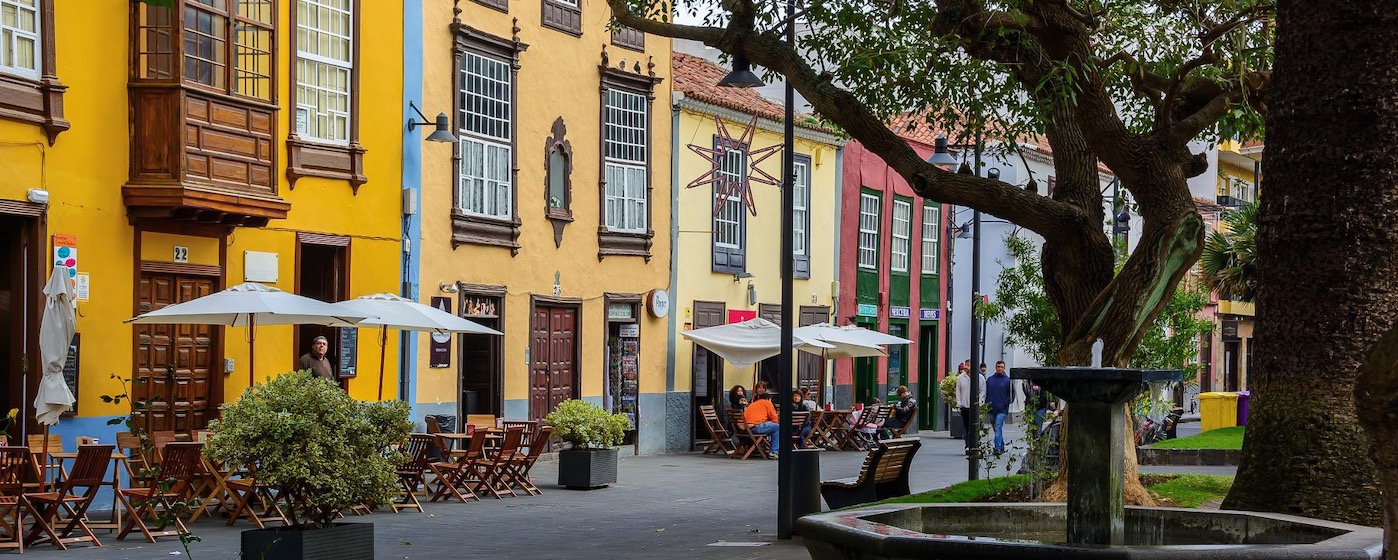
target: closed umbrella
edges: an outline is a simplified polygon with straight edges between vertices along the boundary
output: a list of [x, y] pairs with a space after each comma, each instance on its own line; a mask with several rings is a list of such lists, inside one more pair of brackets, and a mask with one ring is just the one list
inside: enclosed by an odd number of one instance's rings
[[[58, 423], [62, 413], [70, 409], [75, 399], [63, 378], [69, 347], [76, 330], [76, 318], [74, 306], [76, 295], [71, 284], [69, 266], [56, 265], [44, 290], [45, 304], [39, 333], [41, 358], [43, 362], [43, 373], [34, 404], [36, 411], [36, 418], [44, 427], [44, 439], [40, 465], [47, 465], [49, 427]], [[45, 477], [49, 471], [45, 468]]]
[[387, 293], [379, 293], [339, 302], [332, 306], [354, 313], [369, 315], [369, 319], [359, 322], [357, 326], [377, 326], [381, 328], [380, 339], [381, 353], [378, 398], [382, 401], [387, 334], [388, 328], [444, 334], [458, 333], [502, 336], [501, 332], [424, 304]]
[[[755, 318], [746, 321], [687, 331], [681, 334], [738, 367], [744, 367], [779, 354], [781, 347], [781, 326], [761, 318]], [[798, 336], [794, 336], [793, 344], [797, 349], [818, 354], [824, 349], [832, 348], [832, 345]]]
[[125, 322], [136, 324], [200, 324], [247, 327], [249, 334], [249, 385], [254, 384], [254, 370], [255, 326], [260, 325], [310, 324], [340, 327], [348, 327], [367, 319], [368, 315], [336, 307], [329, 303], [285, 292], [273, 287], [257, 283], [244, 283], [219, 292], [145, 313]]

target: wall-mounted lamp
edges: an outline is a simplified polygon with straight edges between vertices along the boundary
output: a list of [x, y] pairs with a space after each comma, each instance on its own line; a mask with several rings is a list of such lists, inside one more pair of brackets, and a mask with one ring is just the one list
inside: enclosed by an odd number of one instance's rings
[[751, 70], [751, 64], [745, 57], [734, 55], [732, 63], [732, 71], [717, 83], [721, 87], [742, 88], [750, 88], [763, 86], [766, 83]]
[[734, 282], [737, 283], [744, 279], [754, 278], [756, 275], [746, 271], [741, 272], [733, 274]]
[[410, 106], [423, 121], [417, 121], [410, 119], [408, 122], [408, 128], [411, 132], [419, 126], [425, 126], [432, 125], [436, 128], [431, 134], [427, 136], [426, 140], [436, 142], [452, 142], [456, 141], [456, 137], [450, 132], [449, 117], [444, 113], [439, 113], [434, 122], [428, 121], [424, 114], [410, 100]]
[[757, 294], [755, 286], [753, 282], [749, 280], [747, 287], [748, 298], [748, 302], [749, 306], [756, 305], [757, 303]]
[[948, 147], [948, 141], [946, 135], [939, 135], [934, 142], [934, 151], [933, 155], [929, 157], [927, 161], [935, 165], [943, 166], [948, 169], [959, 161], [949, 153]]
[[956, 238], [961, 239], [969, 239], [973, 237], [974, 233], [973, 232], [971, 220], [968, 220], [959, 227], [959, 231], [956, 235]]
[[456, 282], [440, 282], [439, 285], [439, 290], [443, 293], [459, 293], [459, 288]]

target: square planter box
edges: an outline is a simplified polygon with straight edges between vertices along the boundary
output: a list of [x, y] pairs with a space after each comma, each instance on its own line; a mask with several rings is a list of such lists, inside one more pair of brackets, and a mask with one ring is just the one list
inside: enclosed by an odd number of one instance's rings
[[570, 489], [591, 489], [604, 487], [617, 481], [618, 449], [569, 449], [558, 452], [559, 467], [558, 484]]
[[274, 528], [248, 530], [241, 533], [242, 560], [374, 560], [374, 526], [370, 523], [338, 523], [331, 527], [316, 529]]

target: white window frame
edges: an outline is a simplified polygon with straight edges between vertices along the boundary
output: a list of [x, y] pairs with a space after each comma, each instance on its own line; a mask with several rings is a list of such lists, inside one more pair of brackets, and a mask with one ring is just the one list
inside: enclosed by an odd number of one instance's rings
[[[604, 99], [603, 147], [605, 152], [604, 225], [609, 231], [628, 233], [646, 233], [648, 226], [648, 158], [647, 133], [649, 113], [648, 100], [645, 94], [608, 87]], [[614, 178], [621, 178], [620, 184], [615, 184]]]
[[794, 229], [793, 246], [793, 256], [804, 256], [809, 254], [809, 217], [810, 195], [810, 167], [808, 163], [800, 159], [794, 159], [793, 164], [793, 225]]
[[939, 205], [928, 202], [923, 204], [922, 221], [922, 234], [921, 247], [922, 251], [921, 260], [921, 272], [925, 275], [933, 275], [938, 274], [939, 264], [939, 239], [941, 228], [941, 210]]
[[[345, 0], [346, 8], [342, 9], [323, 0], [296, 0], [298, 13], [296, 25], [297, 41], [297, 80], [296, 111], [293, 124], [300, 138], [335, 145], [347, 145], [351, 142], [353, 96], [354, 54], [355, 44], [353, 34], [355, 23], [354, 0]], [[302, 39], [313, 34], [325, 34], [333, 41], [344, 41], [344, 59], [304, 50], [312, 41]], [[312, 25], [312, 19], [299, 12], [304, 5], [307, 12], [319, 10], [328, 12], [332, 19], [348, 15], [347, 28], [340, 33]], [[342, 95], [345, 101], [343, 111], [322, 107], [321, 98]], [[323, 70], [327, 74], [340, 72], [343, 76], [343, 90], [320, 79]], [[343, 136], [337, 132], [337, 124], [343, 122]], [[311, 124], [321, 122], [323, 118], [326, 124], [324, 128]]]
[[893, 200], [890, 251], [890, 271], [906, 273], [909, 269], [909, 261], [911, 226], [911, 202], [904, 200]]
[[[713, 221], [714, 245], [721, 247], [742, 249], [745, 244], [744, 226], [746, 210], [740, 194], [724, 195], [722, 188], [716, 185], [715, 194], [715, 205], [721, 199], [723, 203], [722, 209], [715, 214]], [[729, 147], [726, 151], [723, 163], [718, 175], [728, 181], [745, 181], [744, 171], [747, 165], [745, 152], [740, 149]]]
[[878, 243], [880, 212], [880, 197], [873, 194], [860, 192], [860, 199], [858, 242], [858, 268], [877, 270], [878, 260]]
[[[34, 25], [32, 31], [24, 31], [18, 27], [6, 26], [0, 16], [0, 41], [7, 41], [12, 60], [10, 64], [6, 64], [3, 58], [0, 58], [0, 72], [36, 80], [41, 78], [43, 66], [43, 24], [41, 0], [33, 0], [33, 6], [26, 6], [22, 5], [23, 0], [0, 0], [0, 9], [11, 8], [15, 10], [17, 22], [21, 13], [32, 13]], [[28, 39], [33, 41], [33, 56], [34, 68], [27, 68], [13, 65], [13, 58], [17, 51], [19, 41]]]
[[[458, 96], [465, 101], [458, 114], [457, 133], [459, 140], [458, 185], [458, 210], [465, 214], [500, 219], [513, 218], [513, 124], [511, 108], [514, 84], [510, 62], [470, 52], [462, 54], [464, 58], [457, 80]], [[483, 85], [504, 86], [493, 88], [501, 95], [492, 97], [488, 91], [474, 91], [469, 88], [472, 83]], [[488, 66], [495, 72], [490, 75], [472, 71], [471, 59], [479, 59], [482, 70]], [[473, 109], [486, 103], [471, 104], [471, 100], [487, 101], [497, 114], [488, 114]]]

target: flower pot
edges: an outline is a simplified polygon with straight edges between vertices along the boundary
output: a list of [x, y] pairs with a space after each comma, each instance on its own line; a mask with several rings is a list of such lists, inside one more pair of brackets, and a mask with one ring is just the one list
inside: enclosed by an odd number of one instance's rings
[[583, 489], [587, 490], [604, 487], [617, 481], [618, 449], [567, 449], [558, 453], [558, 484], [570, 489]]
[[242, 560], [374, 560], [374, 526], [370, 523], [338, 523], [329, 528], [307, 528], [285, 527], [248, 530], [241, 533]]

